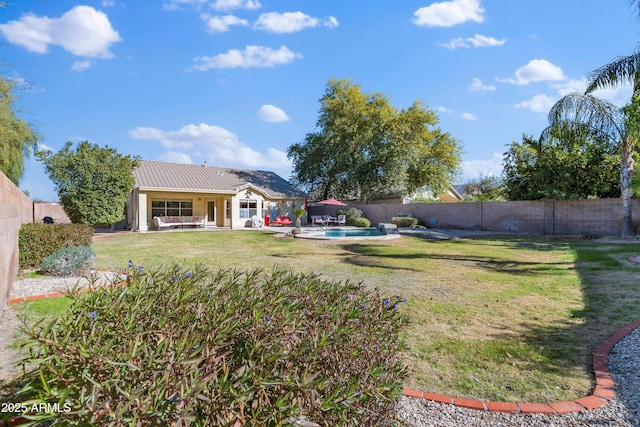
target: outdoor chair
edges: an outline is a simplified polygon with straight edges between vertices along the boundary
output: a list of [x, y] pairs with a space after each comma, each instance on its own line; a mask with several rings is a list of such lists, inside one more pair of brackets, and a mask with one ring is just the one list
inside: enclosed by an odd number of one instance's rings
[[337, 218], [336, 222], [338, 226], [342, 225], [345, 226], [346, 224], [346, 215], [338, 215]]
[[325, 225], [325, 221], [323, 220], [322, 216], [313, 215], [311, 216], [312, 226], [318, 225], [323, 226], [321, 225]]

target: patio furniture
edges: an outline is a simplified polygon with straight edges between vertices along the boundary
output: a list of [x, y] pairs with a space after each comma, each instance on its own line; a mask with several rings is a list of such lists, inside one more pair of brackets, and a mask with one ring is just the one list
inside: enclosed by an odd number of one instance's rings
[[336, 224], [337, 220], [337, 218], [333, 217], [330, 215], [323, 215], [322, 218], [325, 223], [325, 224], [329, 225]]
[[164, 216], [160, 217], [153, 217], [153, 220], [158, 230], [165, 228], [179, 227], [184, 228], [184, 226], [191, 226], [196, 227], [200, 226], [205, 227], [205, 217], [191, 216]]
[[271, 224], [276, 225], [282, 226], [286, 225], [290, 225], [294, 222], [287, 216], [286, 216], [280, 215], [282, 216], [277, 216], [272, 222], [271, 220]]
[[346, 215], [338, 215], [337, 218], [336, 222], [339, 227], [341, 225], [346, 226]]
[[312, 226], [318, 225], [322, 226], [325, 225], [325, 221], [324, 221], [322, 216], [317, 215], [313, 215], [311, 216]]

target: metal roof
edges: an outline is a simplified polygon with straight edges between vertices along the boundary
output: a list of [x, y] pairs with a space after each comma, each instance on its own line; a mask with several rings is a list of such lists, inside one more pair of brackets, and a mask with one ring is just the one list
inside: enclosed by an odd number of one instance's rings
[[134, 170], [135, 188], [146, 190], [219, 193], [236, 193], [247, 187], [253, 187], [264, 192], [268, 198], [304, 198], [308, 196], [274, 172], [266, 171], [237, 169], [188, 164], [171, 163], [145, 160], [141, 160], [139, 166]]

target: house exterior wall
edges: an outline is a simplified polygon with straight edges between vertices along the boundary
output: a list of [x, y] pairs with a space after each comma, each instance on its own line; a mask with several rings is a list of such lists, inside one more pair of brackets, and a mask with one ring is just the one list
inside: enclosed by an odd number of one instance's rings
[[0, 171], [0, 310], [4, 309], [12, 286], [17, 276], [19, 267], [19, 255], [18, 238], [19, 230], [22, 224], [34, 222], [33, 211], [33, 202]]

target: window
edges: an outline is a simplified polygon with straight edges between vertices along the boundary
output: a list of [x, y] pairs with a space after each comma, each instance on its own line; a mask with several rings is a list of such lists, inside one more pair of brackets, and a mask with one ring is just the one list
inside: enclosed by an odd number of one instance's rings
[[152, 201], [152, 217], [173, 216], [193, 216], [192, 200], [170, 200], [156, 199]]
[[253, 215], [257, 215], [257, 200], [252, 200], [240, 199], [240, 209], [239, 213], [241, 218], [245, 218], [250, 219]]

